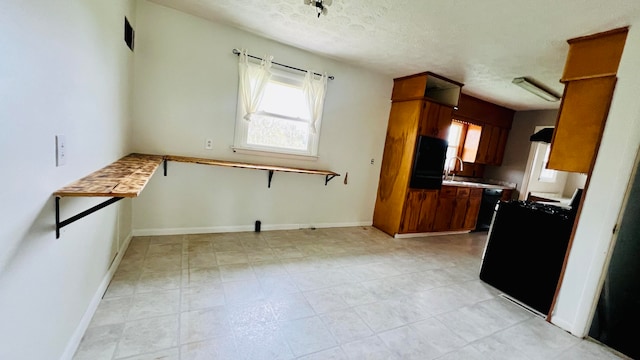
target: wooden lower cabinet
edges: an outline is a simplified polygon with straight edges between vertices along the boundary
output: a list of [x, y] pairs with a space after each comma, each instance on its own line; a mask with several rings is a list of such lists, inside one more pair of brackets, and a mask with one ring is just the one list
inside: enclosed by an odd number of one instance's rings
[[435, 215], [438, 197], [438, 190], [428, 190], [412, 189], [408, 191], [401, 227], [401, 233], [414, 233], [429, 232], [433, 230], [433, 223]]
[[[483, 188], [477, 188], [450, 186], [442, 186], [441, 190], [432, 190], [410, 189], [407, 194], [400, 233], [414, 233], [473, 230], [476, 226], [483, 193]], [[511, 197], [512, 190], [504, 190], [503, 200]]]
[[450, 225], [450, 230], [461, 230], [464, 228], [464, 224], [467, 213], [469, 197], [471, 188], [465, 188], [461, 187], [457, 189], [456, 197], [454, 203], [453, 212]]
[[466, 210], [466, 214], [462, 228], [465, 230], [471, 230], [475, 229], [481, 204], [482, 199], [483, 189], [478, 188], [474, 188], [470, 190], [467, 208]]
[[433, 228], [433, 231], [446, 231], [450, 230], [451, 220], [454, 212], [456, 196], [457, 192], [457, 187], [443, 186], [442, 187], [438, 198], [436, 211]]

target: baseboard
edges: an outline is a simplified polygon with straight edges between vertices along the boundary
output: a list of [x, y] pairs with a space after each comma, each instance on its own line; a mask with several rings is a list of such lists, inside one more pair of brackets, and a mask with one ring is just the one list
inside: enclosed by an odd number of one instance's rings
[[583, 338], [587, 334], [583, 334], [575, 331], [574, 327], [572, 323], [556, 316], [557, 315], [553, 315], [551, 318], [551, 323], [568, 332], [577, 337]]
[[[250, 225], [228, 226], [200, 227], [171, 228], [149, 229], [133, 229], [133, 236], [150, 236], [173, 235], [195, 234], [212, 233], [239, 232], [243, 232], [254, 231], [254, 224]], [[373, 225], [371, 221], [366, 221], [362, 222], [329, 223], [311, 224], [261, 224], [261, 231], [286, 230], [291, 230], [315, 228], [331, 228], [346, 227], [369, 226]]]
[[71, 360], [73, 357], [93, 317], [112, 278], [115, 273], [130, 242], [133, 236], [133, 232], [130, 232], [124, 241], [116, 256], [91, 300], [80, 322], [70, 339], [60, 360]]
[[435, 232], [419, 233], [397, 234], [393, 237], [396, 238], [400, 239], [407, 238], [424, 237], [441, 236], [446, 235], [450, 235], [465, 234], [470, 232], [470, 230], [465, 230], [461, 231], [449, 231]]

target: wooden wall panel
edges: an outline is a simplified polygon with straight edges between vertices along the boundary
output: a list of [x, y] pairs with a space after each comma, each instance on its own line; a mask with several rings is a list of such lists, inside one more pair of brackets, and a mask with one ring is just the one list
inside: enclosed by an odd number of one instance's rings
[[400, 224], [411, 171], [422, 101], [416, 99], [415, 101], [397, 102], [392, 103], [383, 156], [373, 222], [374, 226], [393, 236], [399, 231]]

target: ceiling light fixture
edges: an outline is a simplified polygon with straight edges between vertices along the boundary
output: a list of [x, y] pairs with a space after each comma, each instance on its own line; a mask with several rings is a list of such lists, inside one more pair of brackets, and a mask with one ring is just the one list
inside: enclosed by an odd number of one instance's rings
[[328, 11], [327, 6], [329, 6], [332, 4], [332, 0], [303, 0], [305, 5], [310, 5], [315, 7], [317, 12], [317, 16], [319, 19], [320, 15], [327, 15]]
[[513, 79], [512, 83], [517, 85], [533, 94], [538, 96], [543, 99], [547, 101], [554, 102], [560, 100], [560, 96], [559, 96], [552, 92], [548, 90], [543, 88], [539, 85], [536, 84], [530, 80], [524, 77], [519, 77]]

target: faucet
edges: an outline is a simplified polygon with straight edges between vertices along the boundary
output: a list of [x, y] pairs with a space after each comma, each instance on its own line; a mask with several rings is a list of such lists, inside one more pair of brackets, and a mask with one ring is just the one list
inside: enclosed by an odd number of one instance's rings
[[[447, 177], [451, 172], [451, 181], [454, 181], [455, 173], [452, 172], [455, 168], [455, 162], [456, 158], [459, 161], [460, 165], [460, 171], [463, 171], [463, 161], [460, 157], [456, 156], [454, 156], [445, 159], [445, 174], [444, 179], [445, 181]], [[447, 162], [450, 160], [453, 160], [453, 166], [447, 166]]]

